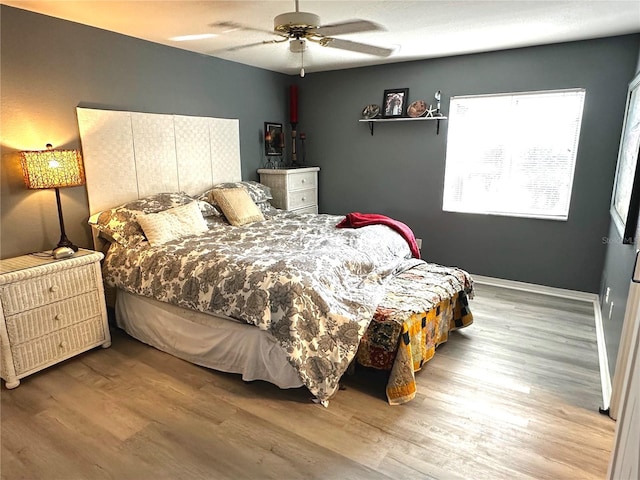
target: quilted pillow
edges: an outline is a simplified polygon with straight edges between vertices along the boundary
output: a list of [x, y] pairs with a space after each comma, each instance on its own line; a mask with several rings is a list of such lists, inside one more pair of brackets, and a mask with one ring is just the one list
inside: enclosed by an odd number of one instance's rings
[[261, 211], [253, 201], [247, 191], [243, 188], [222, 188], [212, 190], [212, 195], [214, 199], [231, 225], [238, 226], [258, 221], [264, 221], [265, 219]]
[[246, 190], [249, 194], [254, 203], [258, 204], [272, 199], [271, 189], [267, 186], [254, 181], [242, 181], [238, 182], [228, 182], [215, 185], [213, 188], [205, 192], [197, 198], [211, 202], [214, 206], [218, 206], [212, 194], [214, 190], [221, 189], [242, 188]]
[[205, 215], [203, 211], [203, 215], [205, 218], [214, 216], [217, 217], [222, 217], [222, 213], [217, 206], [214, 206], [212, 200], [209, 199], [209, 197], [211, 190], [209, 190], [194, 198], [201, 204], [203, 203], [209, 206], [211, 210], [209, 215]]
[[[193, 198], [183, 192], [177, 193], [160, 193], [129, 202], [118, 207], [101, 212], [97, 219], [92, 224], [95, 228], [122, 245], [132, 248], [145, 240], [145, 236], [136, 219], [138, 213], [155, 213], [193, 202]], [[202, 209], [202, 204], [207, 202], [199, 202], [198, 206]]]
[[191, 203], [159, 212], [146, 214], [140, 212], [137, 216], [137, 220], [150, 244], [154, 246], [160, 245], [187, 235], [193, 235], [208, 231], [208, 226], [198, 206], [197, 201]]
[[274, 208], [269, 201], [262, 201], [264, 202], [260, 202], [256, 203], [256, 204], [265, 217], [267, 215], [272, 215], [277, 213], [279, 209]]
[[218, 217], [222, 215], [217, 208], [212, 205], [208, 202], [206, 200], [197, 198], [195, 201], [201, 213], [204, 218], [209, 217], [218, 216]]

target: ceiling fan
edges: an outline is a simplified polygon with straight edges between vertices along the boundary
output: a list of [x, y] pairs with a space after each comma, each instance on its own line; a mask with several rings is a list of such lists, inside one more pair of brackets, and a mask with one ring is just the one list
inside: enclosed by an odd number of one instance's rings
[[302, 66], [299, 74], [304, 78], [304, 53], [307, 48], [307, 40], [319, 44], [320, 46], [350, 51], [383, 57], [387, 57], [393, 53], [394, 49], [382, 47], [337, 38], [333, 36], [371, 31], [385, 31], [383, 27], [370, 21], [358, 19], [327, 25], [321, 25], [319, 16], [312, 13], [299, 11], [299, 1], [295, 0], [295, 11], [277, 15], [274, 19], [274, 30], [270, 31], [243, 26], [234, 22], [222, 21], [209, 25], [215, 29], [225, 32], [240, 30], [257, 31], [275, 35], [279, 38], [228, 48], [227, 51], [234, 51], [260, 45], [289, 42], [289, 48], [292, 53], [301, 53]]

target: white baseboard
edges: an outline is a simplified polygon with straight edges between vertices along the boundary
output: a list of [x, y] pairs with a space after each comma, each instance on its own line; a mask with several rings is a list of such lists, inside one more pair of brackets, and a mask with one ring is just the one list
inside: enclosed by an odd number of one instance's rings
[[472, 277], [475, 283], [490, 285], [524, 291], [549, 295], [559, 297], [582, 301], [591, 302], [595, 300], [599, 302], [599, 297], [597, 294], [546, 286], [542, 285], [528, 283], [472, 274]]
[[612, 390], [612, 386], [606, 350], [602, 316], [600, 308], [599, 294], [564, 289], [534, 284], [472, 274], [474, 283], [495, 286], [517, 290], [553, 296], [591, 303], [593, 307], [599, 363], [600, 377], [603, 401], [602, 410], [609, 410]]

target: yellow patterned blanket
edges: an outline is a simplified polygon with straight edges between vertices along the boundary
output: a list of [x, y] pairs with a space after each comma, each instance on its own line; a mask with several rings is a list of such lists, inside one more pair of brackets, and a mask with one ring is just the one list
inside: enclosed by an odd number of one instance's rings
[[426, 263], [418, 265], [394, 278], [390, 283], [385, 297], [379, 306], [360, 344], [356, 357], [357, 362], [364, 366], [391, 371], [386, 390], [389, 403], [394, 406], [413, 400], [417, 391], [415, 373], [434, 356], [436, 347], [447, 340], [450, 331], [470, 325], [474, 320], [468, 305], [468, 299], [473, 297], [473, 280], [467, 272], [458, 268]]

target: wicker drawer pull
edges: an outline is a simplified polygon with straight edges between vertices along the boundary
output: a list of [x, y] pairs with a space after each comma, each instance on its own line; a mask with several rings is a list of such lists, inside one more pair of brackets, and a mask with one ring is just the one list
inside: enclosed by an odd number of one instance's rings
[[59, 289], [60, 288], [56, 285], [52, 285], [49, 290], [50, 290], [50, 292], [54, 293], [58, 291]]
[[63, 321], [65, 320], [65, 316], [64, 315], [60, 313], [55, 315], [54, 320], [57, 322]]
[[68, 344], [64, 341], [61, 341], [59, 345], [59, 346], [61, 349], [65, 349], [67, 345]]

